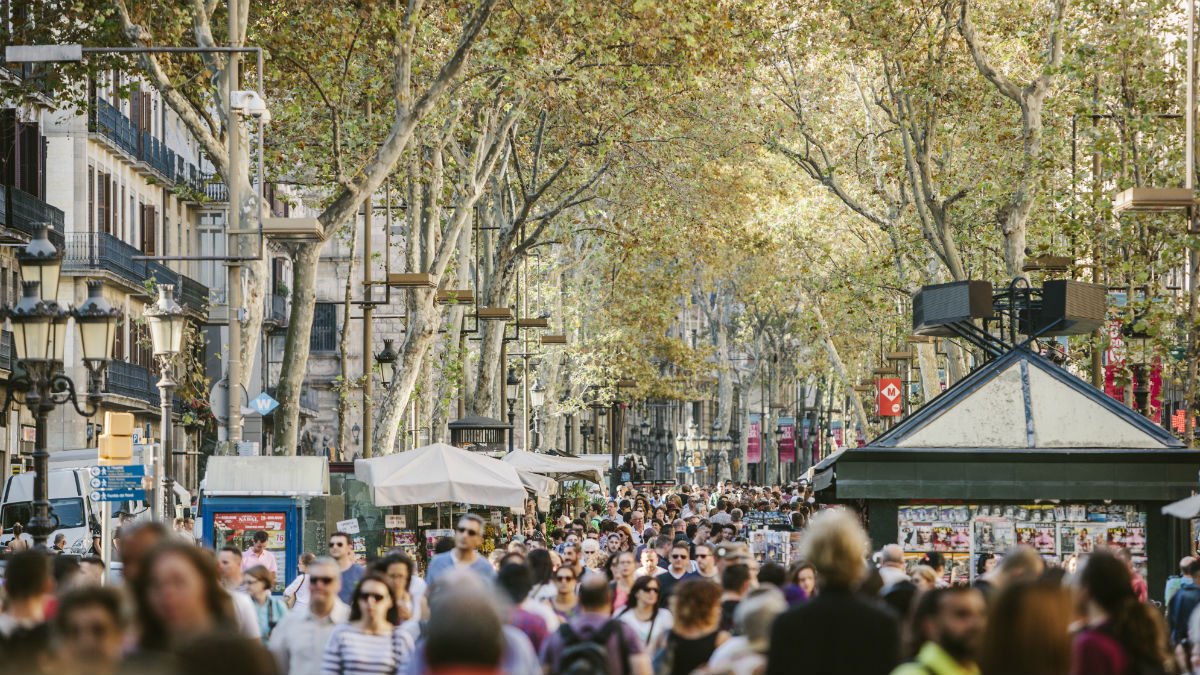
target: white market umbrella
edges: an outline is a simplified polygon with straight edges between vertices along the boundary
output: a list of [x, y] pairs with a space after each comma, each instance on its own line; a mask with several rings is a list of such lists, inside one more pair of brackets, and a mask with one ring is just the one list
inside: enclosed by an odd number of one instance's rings
[[1162, 511], [1164, 514], [1187, 520], [1200, 517], [1200, 495], [1193, 495], [1193, 496], [1177, 501], [1162, 507]]
[[520, 450], [514, 450], [503, 457], [501, 461], [511, 465], [519, 470], [532, 472], [560, 480], [586, 480], [599, 484], [603, 484], [603, 470], [597, 467], [597, 463], [578, 458], [564, 457]]
[[441, 443], [437, 443], [412, 450], [370, 459], [358, 459], [355, 463], [355, 476], [370, 488], [373, 502], [376, 506], [393, 506], [450, 503], [462, 503], [523, 509], [526, 495], [525, 487], [516, 469], [498, 460]]

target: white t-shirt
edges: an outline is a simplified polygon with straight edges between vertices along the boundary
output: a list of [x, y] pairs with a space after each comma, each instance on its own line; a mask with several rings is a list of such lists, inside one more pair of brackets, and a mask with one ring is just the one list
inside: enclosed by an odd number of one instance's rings
[[284, 592], [284, 597], [295, 595], [296, 597], [293, 609], [307, 611], [310, 600], [310, 585], [308, 582], [308, 573], [296, 577], [288, 586]]
[[659, 608], [652, 620], [643, 622], [638, 619], [634, 610], [624, 611], [617, 618], [623, 622], [632, 627], [638, 635], [643, 645], [652, 650], [661, 637], [665, 635], [673, 626], [673, 618], [669, 610]]

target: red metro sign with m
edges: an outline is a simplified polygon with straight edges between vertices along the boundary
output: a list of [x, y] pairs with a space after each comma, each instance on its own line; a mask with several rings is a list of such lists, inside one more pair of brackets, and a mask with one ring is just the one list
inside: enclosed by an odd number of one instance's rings
[[901, 401], [902, 391], [902, 386], [900, 378], [882, 378], [877, 381], [878, 416], [883, 417], [893, 417], [902, 415], [902, 405]]

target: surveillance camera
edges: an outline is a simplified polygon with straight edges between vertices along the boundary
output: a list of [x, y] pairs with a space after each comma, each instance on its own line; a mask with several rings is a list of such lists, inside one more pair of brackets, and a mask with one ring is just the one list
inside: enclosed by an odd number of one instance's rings
[[230, 98], [230, 109], [244, 116], [248, 116], [268, 124], [270, 120], [270, 114], [265, 101], [257, 91], [249, 90], [233, 91]]

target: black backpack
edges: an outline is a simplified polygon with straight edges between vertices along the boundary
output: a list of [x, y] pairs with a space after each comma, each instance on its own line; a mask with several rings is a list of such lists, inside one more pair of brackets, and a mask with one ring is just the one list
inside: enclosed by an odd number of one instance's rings
[[[564, 623], [558, 628], [564, 645], [557, 672], [562, 675], [620, 675], [624, 673], [628, 657], [621, 630], [620, 621], [610, 620], [597, 630], [588, 634], [582, 635], [574, 630], [568, 623]], [[615, 632], [620, 644], [620, 664], [610, 664], [608, 660], [607, 642]]]

